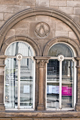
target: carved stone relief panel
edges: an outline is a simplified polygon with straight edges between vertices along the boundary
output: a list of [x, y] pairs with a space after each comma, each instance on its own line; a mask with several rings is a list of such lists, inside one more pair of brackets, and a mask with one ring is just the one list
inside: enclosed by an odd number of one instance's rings
[[50, 32], [50, 28], [48, 24], [44, 22], [39, 22], [38, 24], [37, 22], [35, 29], [35, 34], [38, 36], [36, 37], [44, 38], [42, 37], [47, 37], [48, 36]]

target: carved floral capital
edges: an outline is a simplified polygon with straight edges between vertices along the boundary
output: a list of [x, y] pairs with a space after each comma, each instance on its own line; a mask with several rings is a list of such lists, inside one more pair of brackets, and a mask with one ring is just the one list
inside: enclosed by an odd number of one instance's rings
[[38, 56], [34, 58], [39, 65], [39, 67], [44, 67], [46, 62], [47, 64], [48, 62], [50, 57], [42, 57]]
[[47, 64], [48, 60], [37, 60], [37, 62], [39, 65], [39, 67], [44, 67], [45, 65], [46, 62]]

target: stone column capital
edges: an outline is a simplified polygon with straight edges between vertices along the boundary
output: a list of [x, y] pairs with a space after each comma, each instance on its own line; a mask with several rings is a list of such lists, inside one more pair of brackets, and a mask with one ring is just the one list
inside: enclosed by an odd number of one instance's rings
[[0, 55], [0, 59], [6, 59], [8, 57], [5, 55]]
[[1, 90], [0, 97], [0, 111], [4, 111], [5, 110], [4, 101], [4, 93], [3, 95], [4, 91], [4, 70], [5, 64], [5, 60], [7, 56], [3, 55], [0, 55], [0, 92]]
[[2, 55], [0, 57], [0, 67], [4, 67], [5, 66], [4, 62], [7, 57], [8, 56]]
[[42, 56], [36, 56], [38, 57], [34, 57], [34, 58], [39, 65], [39, 67], [44, 67], [45, 63], [49, 63], [48, 62], [50, 58], [51, 57], [48, 57], [44, 56], [46, 57]]

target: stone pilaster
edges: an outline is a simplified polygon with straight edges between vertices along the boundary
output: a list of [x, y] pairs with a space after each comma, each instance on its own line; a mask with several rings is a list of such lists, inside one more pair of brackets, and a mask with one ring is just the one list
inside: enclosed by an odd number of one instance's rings
[[80, 58], [78, 57], [74, 58], [77, 60], [77, 67], [76, 65], [77, 71], [77, 94], [76, 99], [77, 97], [76, 108], [75, 106], [76, 110], [76, 111], [80, 111]]
[[45, 108], [44, 98], [45, 94], [45, 90], [44, 86], [45, 88], [44, 82], [46, 78], [45, 70], [46, 64], [47, 63], [49, 58], [47, 57], [35, 57], [36, 61], [38, 64], [38, 73], [39, 71], [38, 76], [38, 84], [39, 82], [38, 86], [39, 90], [38, 89], [39, 93], [38, 98], [39, 96], [38, 101], [37, 111], [38, 110], [44, 110]]
[[5, 110], [4, 103], [4, 66], [5, 68], [4, 61], [6, 56], [2, 56], [1, 54], [0, 59], [0, 111], [4, 111]]

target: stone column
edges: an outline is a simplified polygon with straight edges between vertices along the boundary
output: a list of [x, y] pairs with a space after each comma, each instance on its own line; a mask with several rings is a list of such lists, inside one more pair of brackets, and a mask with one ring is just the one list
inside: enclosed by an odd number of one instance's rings
[[5, 110], [4, 103], [4, 66], [5, 68], [4, 61], [6, 56], [2, 56], [1, 54], [0, 59], [0, 111], [4, 111]]
[[45, 70], [46, 64], [47, 63], [49, 58], [47, 57], [35, 57], [36, 61], [38, 64], [38, 84], [39, 82], [38, 86], [39, 96], [38, 94], [39, 99], [38, 97], [38, 103], [37, 110], [44, 110], [45, 108], [44, 98], [45, 94], [45, 85], [44, 84], [46, 77], [45, 71], [46, 72]]
[[76, 85], [77, 89], [77, 91], [76, 89], [77, 93], [76, 96], [77, 94], [76, 99], [77, 97], [76, 106], [76, 111], [80, 111], [80, 58], [78, 57], [74, 58], [77, 60], [77, 67], [76, 65], [77, 69], [77, 82], [76, 80], [77, 84], [77, 87]]

